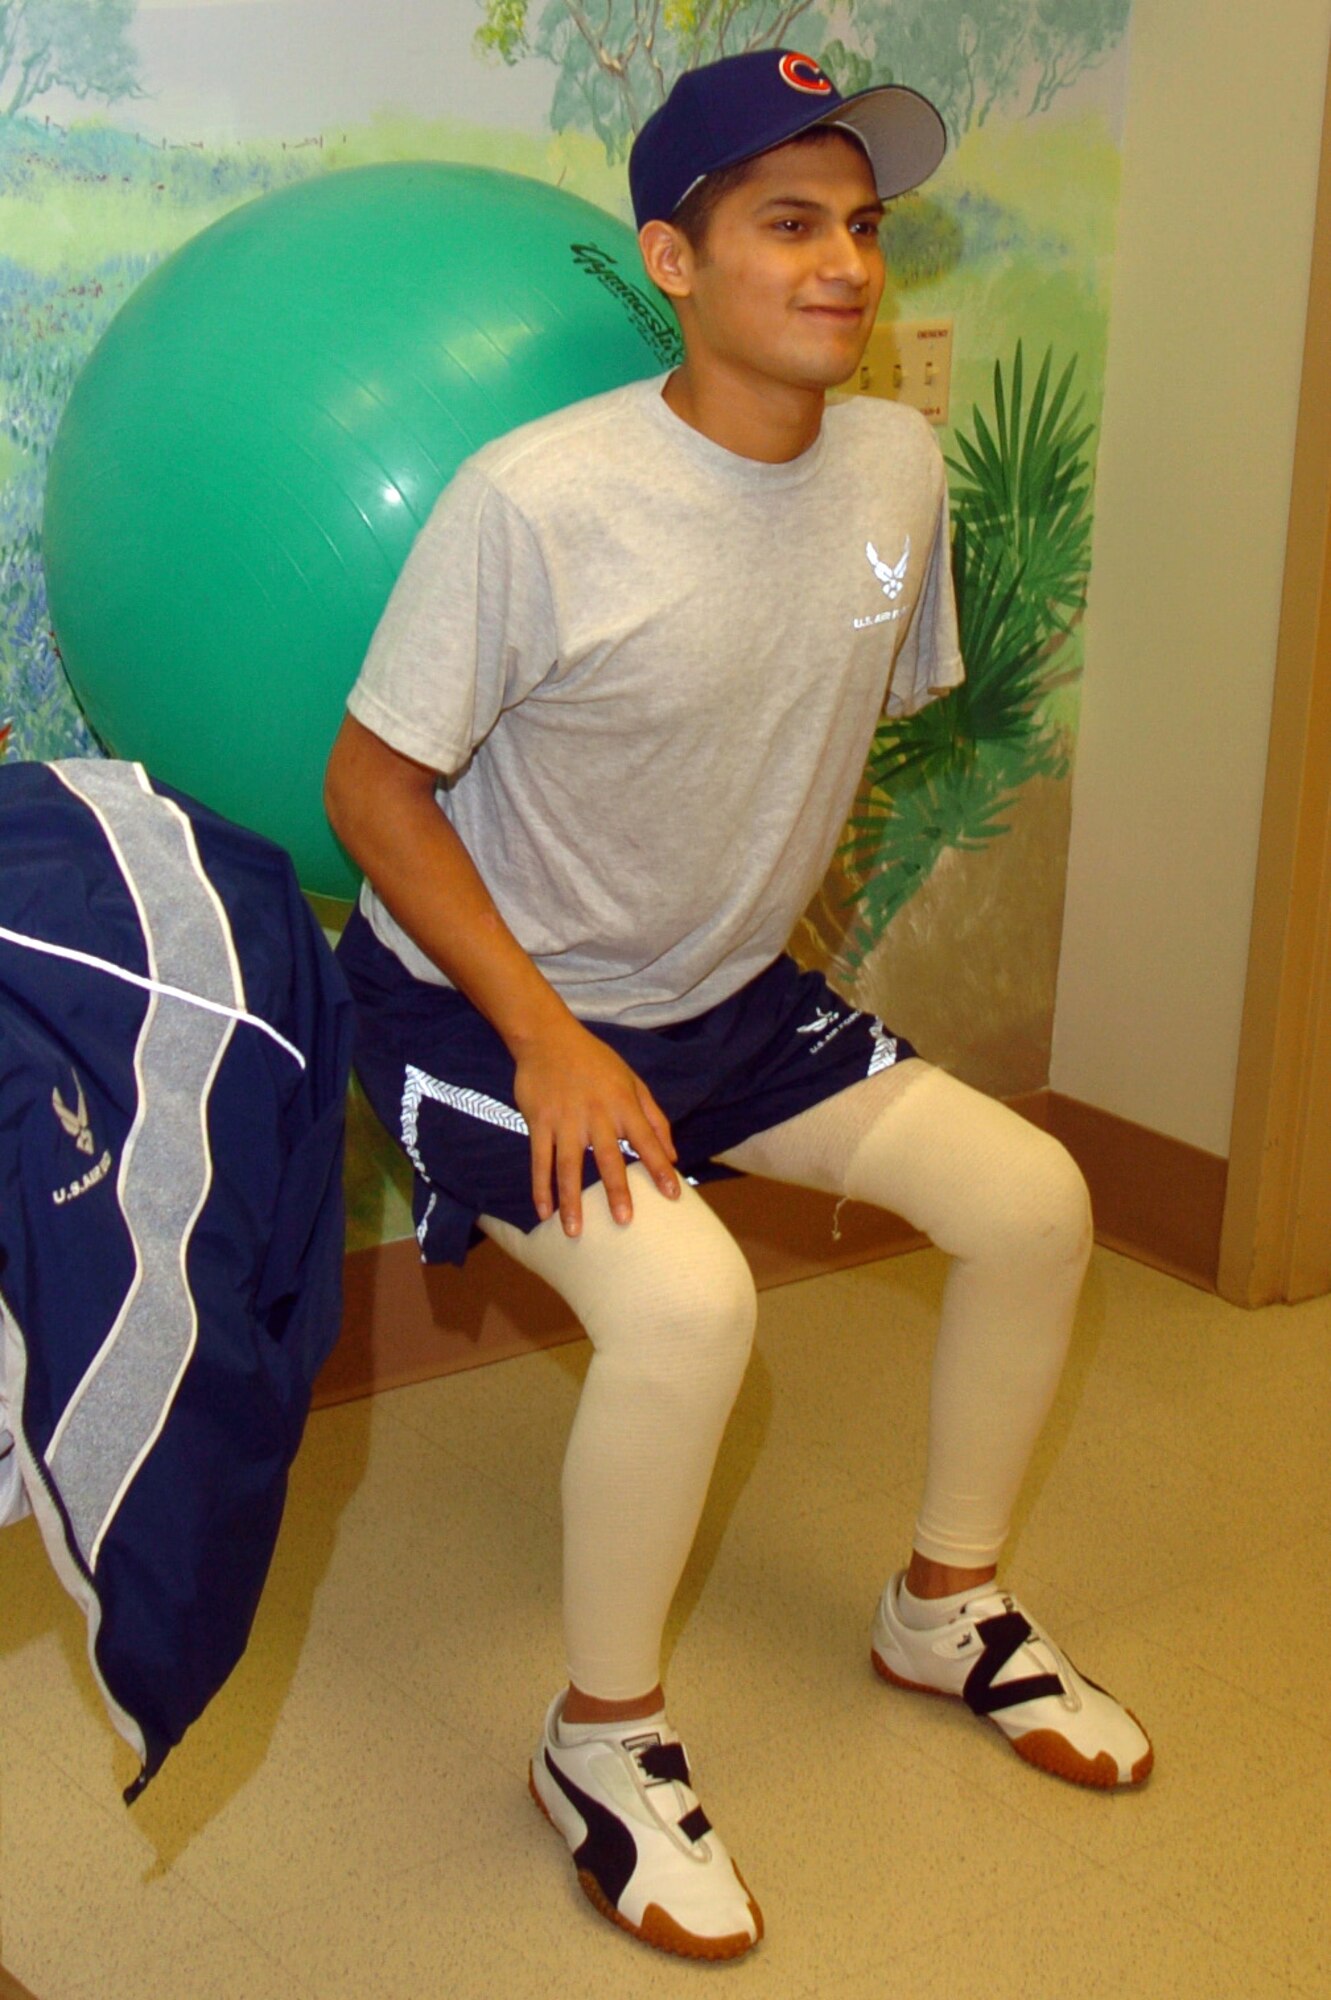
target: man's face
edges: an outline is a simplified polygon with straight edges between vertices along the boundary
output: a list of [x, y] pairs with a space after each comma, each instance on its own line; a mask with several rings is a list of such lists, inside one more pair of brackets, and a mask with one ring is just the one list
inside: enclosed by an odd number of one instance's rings
[[723, 369], [803, 388], [829, 388], [854, 372], [874, 321], [886, 275], [878, 231], [883, 211], [868, 162], [857, 142], [831, 132], [826, 137], [783, 146], [757, 158], [744, 181], [721, 198], [711, 216], [702, 248], [687, 258], [687, 297], [681, 312], [691, 366], [719, 364]]

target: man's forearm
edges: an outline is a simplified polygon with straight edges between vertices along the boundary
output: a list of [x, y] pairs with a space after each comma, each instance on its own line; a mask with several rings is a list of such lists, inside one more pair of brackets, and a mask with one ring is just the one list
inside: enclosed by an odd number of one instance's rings
[[325, 798], [333, 829], [401, 927], [440, 970], [480, 1009], [515, 1055], [573, 1017], [505, 923], [462, 840], [434, 801], [432, 776], [391, 751], [358, 724], [347, 723], [330, 759]]

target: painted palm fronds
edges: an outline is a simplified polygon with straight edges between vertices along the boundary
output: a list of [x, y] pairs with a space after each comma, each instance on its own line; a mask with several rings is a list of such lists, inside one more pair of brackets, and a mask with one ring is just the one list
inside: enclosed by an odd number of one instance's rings
[[971, 435], [958, 434], [952, 458], [954, 534], [952, 565], [967, 678], [960, 687], [911, 718], [884, 721], [875, 735], [861, 791], [811, 928], [845, 975], [852, 976], [946, 851], [978, 849], [1008, 830], [1005, 815], [1023, 786], [1037, 776], [1064, 776], [1069, 758], [1065, 732], [1047, 718], [1047, 695], [1067, 676], [1066, 643], [1084, 604], [1089, 565], [1091, 477], [1087, 448], [1093, 430], [1070, 397], [1075, 361], [1051, 389], [1052, 353], [1047, 354], [1027, 402], [1023, 350], [1018, 344], [1009, 379], [995, 366], [993, 420], [974, 408]]
[[1027, 409], [1024, 405], [1023, 348], [1018, 342], [1009, 394], [999, 365], [994, 374], [994, 420], [992, 427], [978, 408], [973, 409], [974, 438], [958, 433], [955, 455], [947, 461], [955, 476], [951, 499], [955, 517], [978, 540], [1003, 557], [1003, 568], [1031, 609], [1063, 631], [1083, 607], [1090, 552], [1090, 464], [1085, 454], [1094, 426], [1081, 421], [1081, 405], [1068, 403], [1076, 362], [1071, 360], [1051, 394], [1052, 351], [1046, 354]]

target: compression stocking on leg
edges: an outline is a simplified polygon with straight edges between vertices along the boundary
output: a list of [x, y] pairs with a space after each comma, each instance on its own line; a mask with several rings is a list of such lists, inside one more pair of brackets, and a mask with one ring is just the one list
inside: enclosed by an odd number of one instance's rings
[[1011, 1110], [915, 1058], [813, 1107], [724, 1155], [728, 1165], [867, 1201], [902, 1215], [952, 1257], [933, 1365], [928, 1470], [915, 1544], [920, 1554], [955, 1568], [981, 1567], [995, 1562], [1006, 1535], [1015, 1498], [1060, 1375], [1091, 1243], [1089, 1202], [1079, 1171], [1061, 1146]]
[[[986, 1576], [1000, 1552], [1019, 1485], [1058, 1381], [1091, 1241], [1089, 1205], [1080, 1174], [1061, 1147], [1011, 1112], [913, 1059], [758, 1137], [726, 1156], [729, 1163], [878, 1203], [906, 1217], [952, 1255], [933, 1370], [928, 1473], [915, 1541], [917, 1555], [953, 1571]], [[896, 1577], [884, 1591], [874, 1623], [872, 1653], [878, 1672], [898, 1685], [959, 1698], [1000, 1730], [1026, 1762], [1079, 1785], [1108, 1788], [1141, 1784], [1153, 1765], [1151, 1743], [1131, 1713], [1077, 1670], [1015, 1600], [988, 1581], [961, 1592], [959, 1602], [911, 1607]]]
[[662, 1629], [701, 1514], [720, 1439], [747, 1363], [756, 1315], [754, 1284], [738, 1245], [687, 1183], [677, 1202], [660, 1195], [645, 1168], [629, 1169], [635, 1218], [627, 1226], [614, 1223], [599, 1185], [586, 1193], [582, 1236], [567, 1238], [556, 1216], [528, 1234], [490, 1217], [480, 1225], [507, 1253], [551, 1284], [578, 1314], [594, 1350], [572, 1430], [563, 1472], [565, 1630], [571, 1680], [576, 1689], [607, 1701], [631, 1701], [656, 1687]]

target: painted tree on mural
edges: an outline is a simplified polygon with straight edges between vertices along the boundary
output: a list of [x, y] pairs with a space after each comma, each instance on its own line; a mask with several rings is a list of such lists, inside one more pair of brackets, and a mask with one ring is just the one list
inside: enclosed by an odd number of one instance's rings
[[485, 0], [485, 19], [476, 36], [477, 50], [511, 64], [530, 54], [550, 62], [560, 71], [549, 118], [554, 129], [590, 130], [601, 139], [611, 159], [624, 157], [634, 136], [682, 71], [724, 56], [784, 44], [797, 34], [805, 42], [822, 40], [821, 24], [812, 0], [546, 0], [533, 24], [531, 0]]
[[824, 54], [842, 89], [865, 87], [872, 82], [903, 81], [924, 92], [942, 111], [954, 144], [973, 126], [982, 126], [998, 106], [1026, 116], [1048, 109], [1058, 94], [1107, 57], [1126, 32], [1132, 0], [983, 0], [893, 0], [890, 6], [859, 0], [847, 38], [830, 44]]
[[1026, 60], [1031, 0], [986, 0], [983, 6], [968, 5], [966, 0], [895, 0], [889, 5], [861, 5], [852, 15], [847, 38], [834, 40], [826, 51], [831, 71], [844, 91], [884, 82], [906, 81], [930, 98], [942, 112], [954, 141], [975, 122], [982, 122], [992, 105], [1011, 96]]
[[1127, 30], [1132, 0], [1037, 0], [1030, 28], [1030, 47], [1040, 70], [1028, 108], [1033, 113], [1047, 108], [1059, 91], [1069, 86], [1085, 71], [1097, 67], [1122, 40]]
[[97, 98], [113, 103], [141, 95], [135, 53], [128, 34], [138, 0], [0, 0], [0, 116], [14, 118], [47, 92], [60, 88], [80, 99]]
[[1047, 109], [1057, 95], [1105, 58], [1126, 32], [1131, 0], [883, 0], [835, 0], [823, 9], [813, 0], [543, 0], [484, 0], [484, 20], [475, 37], [479, 52], [511, 64], [527, 56], [545, 60], [559, 71], [549, 118], [555, 130], [589, 130], [600, 138], [611, 158], [623, 158], [636, 132], [685, 68], [756, 48], [794, 43], [818, 54], [843, 90], [858, 90], [876, 82], [903, 80], [927, 94], [942, 111], [954, 142], [1001, 104], [1027, 114]]

